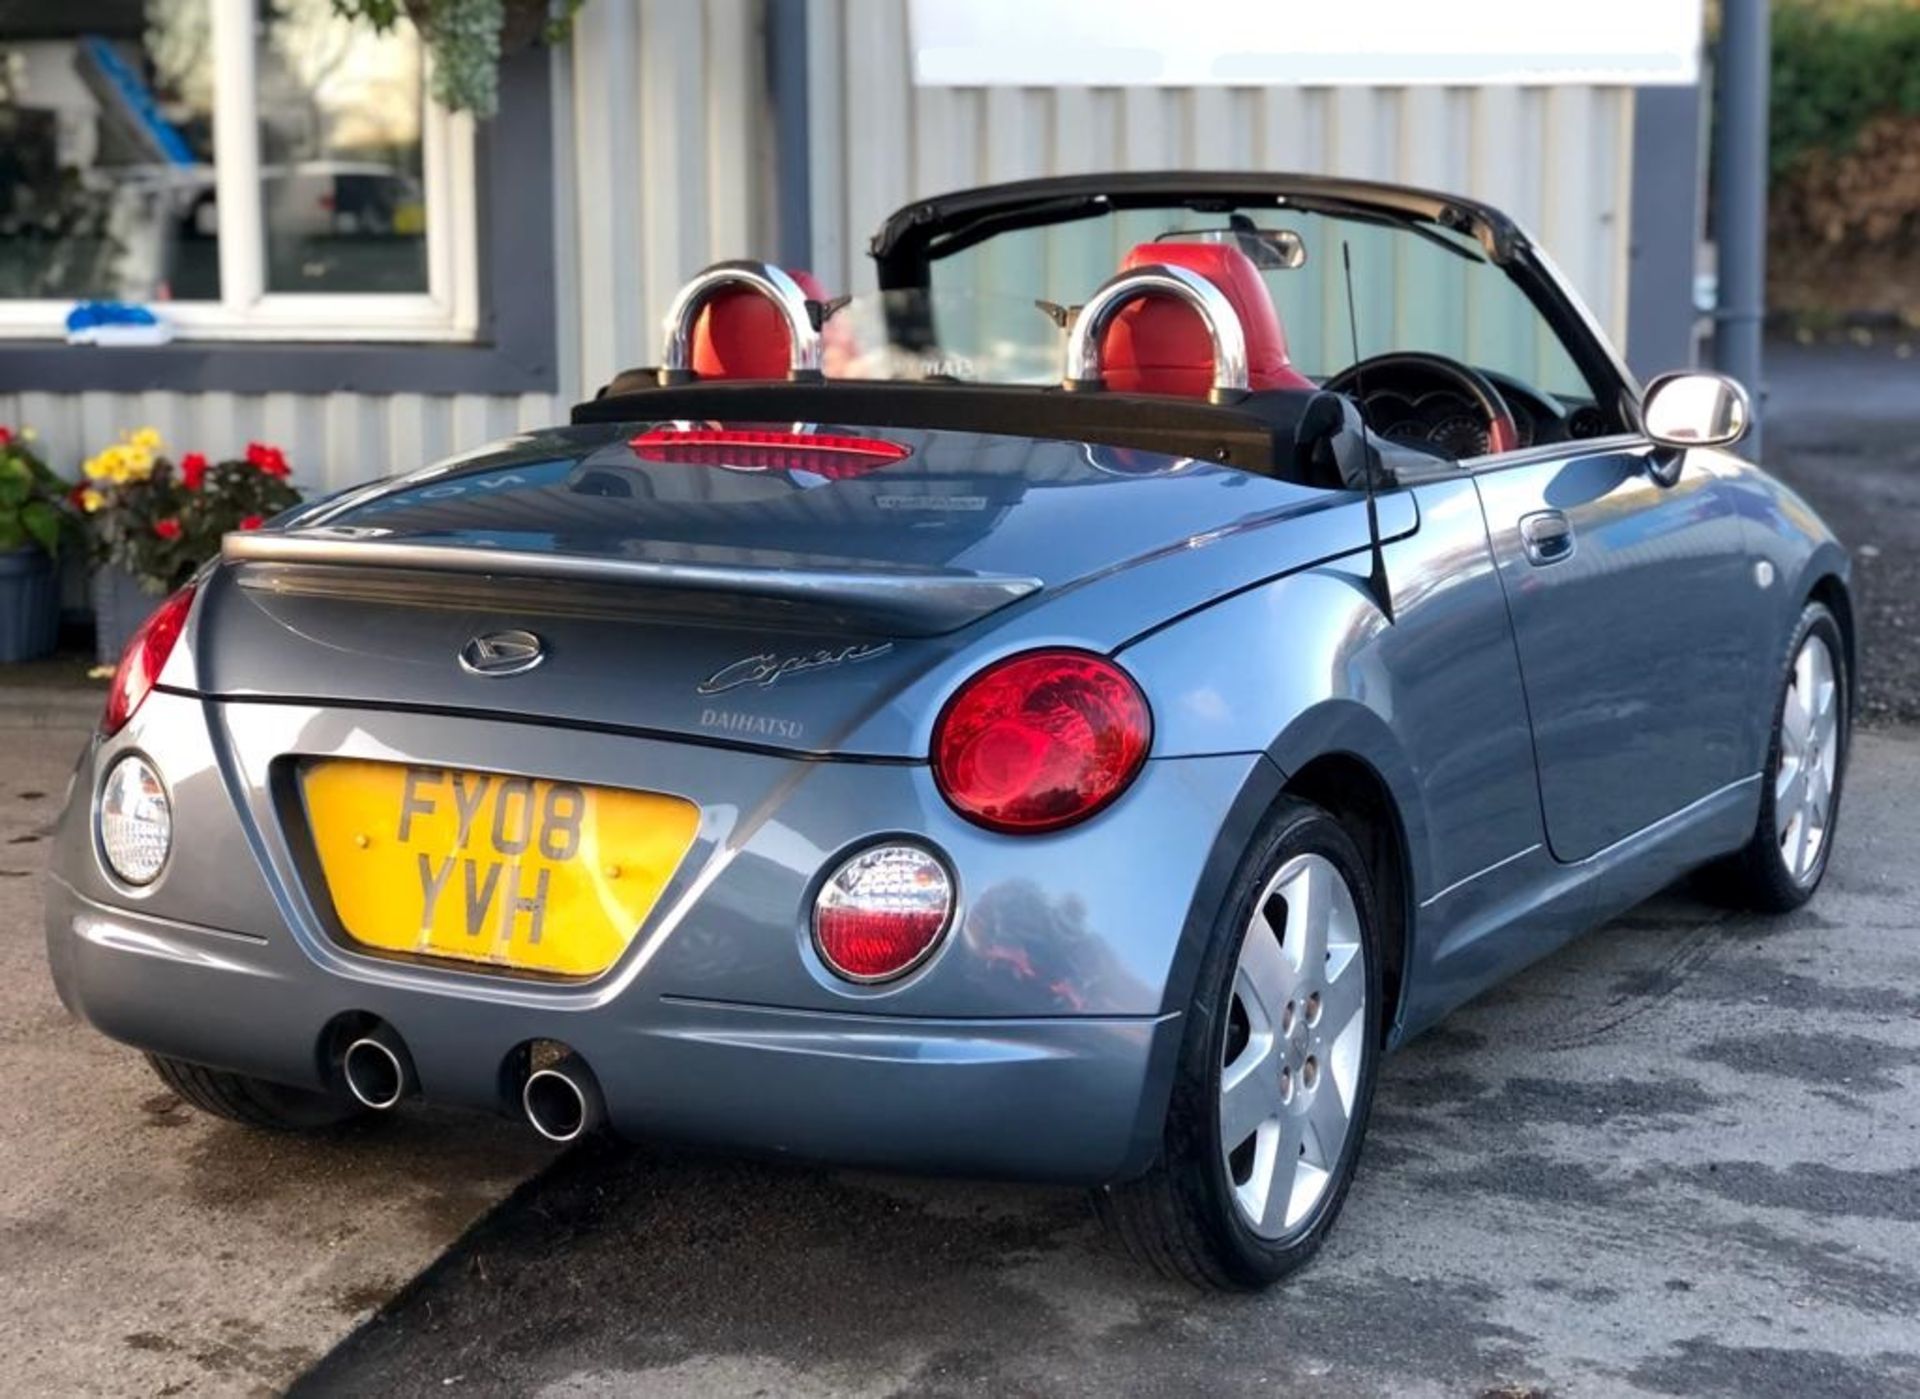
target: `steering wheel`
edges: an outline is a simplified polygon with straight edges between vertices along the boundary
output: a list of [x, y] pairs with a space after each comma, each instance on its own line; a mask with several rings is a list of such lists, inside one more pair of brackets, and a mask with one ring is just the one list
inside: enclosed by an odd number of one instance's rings
[[1489, 454], [1513, 450], [1521, 443], [1516, 420], [1500, 392], [1487, 377], [1467, 364], [1436, 354], [1414, 351], [1399, 351], [1379, 355], [1360, 361], [1333, 375], [1323, 385], [1323, 390], [1352, 396], [1357, 387], [1364, 387], [1370, 382], [1382, 388], [1410, 371], [1444, 380], [1472, 402], [1486, 420]]

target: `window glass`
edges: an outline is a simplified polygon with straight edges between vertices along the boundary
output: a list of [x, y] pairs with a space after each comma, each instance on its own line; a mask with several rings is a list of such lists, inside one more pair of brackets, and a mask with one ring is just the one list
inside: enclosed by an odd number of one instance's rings
[[331, 0], [261, 0], [257, 71], [263, 223], [266, 243], [265, 286], [269, 292], [425, 293], [429, 287], [422, 172], [425, 107], [421, 48], [416, 33], [403, 18], [384, 36], [336, 14]]
[[[1306, 258], [1299, 266], [1263, 268], [1261, 275], [1276, 305], [1295, 367], [1321, 379], [1355, 362], [1341, 250], [1350, 248], [1361, 357], [1408, 350], [1440, 354], [1571, 399], [1591, 397], [1591, 390], [1558, 337], [1523, 291], [1469, 239], [1423, 226], [1419, 230], [1321, 214], [1271, 208], [1237, 211], [1256, 228], [1293, 235]], [[1229, 214], [1147, 208], [1002, 233], [933, 263], [927, 300], [938, 354], [958, 363], [989, 367], [978, 377], [1043, 382], [1058, 378], [1063, 366], [1063, 335], [1034, 304], [1036, 298], [1076, 307], [1120, 267], [1130, 248], [1163, 237], [1228, 239]]]
[[218, 248], [213, 205], [211, 28], [209, 0], [127, 0], [116, 4], [0, 6], [0, 299], [212, 300], [219, 296]]

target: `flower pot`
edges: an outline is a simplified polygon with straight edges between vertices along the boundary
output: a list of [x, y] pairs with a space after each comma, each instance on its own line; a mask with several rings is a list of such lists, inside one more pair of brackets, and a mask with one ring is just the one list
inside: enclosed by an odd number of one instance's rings
[[13, 663], [34, 659], [50, 653], [56, 645], [59, 627], [59, 596], [58, 575], [52, 559], [37, 546], [0, 552], [0, 663]]
[[96, 568], [89, 579], [89, 591], [96, 632], [96, 662], [103, 665], [115, 665], [132, 634], [162, 600], [162, 595], [149, 591], [137, 576], [118, 568]]

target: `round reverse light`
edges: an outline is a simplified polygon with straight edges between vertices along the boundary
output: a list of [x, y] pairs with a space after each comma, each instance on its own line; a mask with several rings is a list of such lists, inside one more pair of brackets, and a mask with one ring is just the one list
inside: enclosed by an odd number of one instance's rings
[[953, 907], [953, 885], [943, 863], [930, 852], [915, 845], [896, 843], [872, 847], [847, 859], [825, 883], [817, 897], [813, 917], [814, 942], [821, 958], [835, 974], [847, 980], [864, 983], [883, 981], [903, 975], [930, 955], [949, 924]]
[[974, 823], [999, 832], [1027, 834], [1056, 830], [1090, 817], [1120, 795], [1139, 772], [1150, 745], [1151, 719], [1146, 699], [1133, 679], [1115, 663], [1097, 654], [1073, 650], [1040, 650], [1013, 656], [989, 666], [962, 685], [936, 724], [931, 755], [934, 778], [951, 805]]
[[145, 885], [158, 876], [169, 855], [172, 836], [171, 805], [159, 777], [141, 756], [130, 754], [120, 759], [110, 771], [102, 787], [98, 810], [98, 833], [101, 850], [113, 874], [130, 885]]

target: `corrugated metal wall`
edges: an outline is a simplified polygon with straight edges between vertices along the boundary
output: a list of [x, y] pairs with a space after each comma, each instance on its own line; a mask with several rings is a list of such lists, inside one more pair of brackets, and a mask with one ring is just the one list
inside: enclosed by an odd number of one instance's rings
[[562, 223], [560, 243], [572, 252], [572, 266], [562, 266], [562, 363], [565, 388], [593, 390], [623, 368], [658, 362], [661, 321], [676, 289], [694, 272], [719, 259], [771, 255], [771, 205], [764, 51], [760, 0], [604, 0], [582, 9], [561, 86], [572, 91], [560, 124], [560, 144], [569, 148], [570, 230]]
[[129, 430], [150, 425], [159, 429], [175, 454], [197, 450], [213, 455], [237, 455], [250, 440], [280, 444], [295, 467], [295, 482], [310, 495], [386, 474], [399, 466], [423, 464], [480, 443], [553, 420], [554, 400], [542, 393], [515, 397], [334, 394], [330, 395], [209, 393], [61, 394], [32, 392], [0, 395], [0, 422], [34, 426], [52, 464], [71, 475], [85, 456]]
[[[1633, 95], [1624, 89], [913, 89], [905, 0], [810, 0], [815, 269], [835, 289], [868, 289], [864, 242], [883, 216], [904, 200], [980, 182], [1106, 168], [1224, 167], [1336, 172], [1461, 189], [1505, 206], [1541, 237], [1616, 336], [1623, 340]], [[283, 444], [308, 490], [325, 489], [430, 460], [553, 418], [580, 392], [657, 355], [660, 319], [676, 285], [695, 269], [726, 256], [771, 256], [773, 224], [760, 0], [601, 0], [582, 9], [572, 46], [555, 60], [557, 287], [562, 387], [558, 396], [0, 394], [0, 422], [35, 424], [63, 469], [128, 427], [155, 424], [181, 449], [235, 450], [254, 437]]]
[[1546, 245], [1613, 335], [1624, 343], [1633, 95], [1624, 88], [980, 88], [913, 88], [905, 0], [810, 0], [816, 271], [838, 288], [870, 290], [865, 241], [887, 212], [908, 200], [981, 183], [1107, 169], [1219, 168], [1328, 173], [1430, 186], [1481, 197], [1509, 211]]

